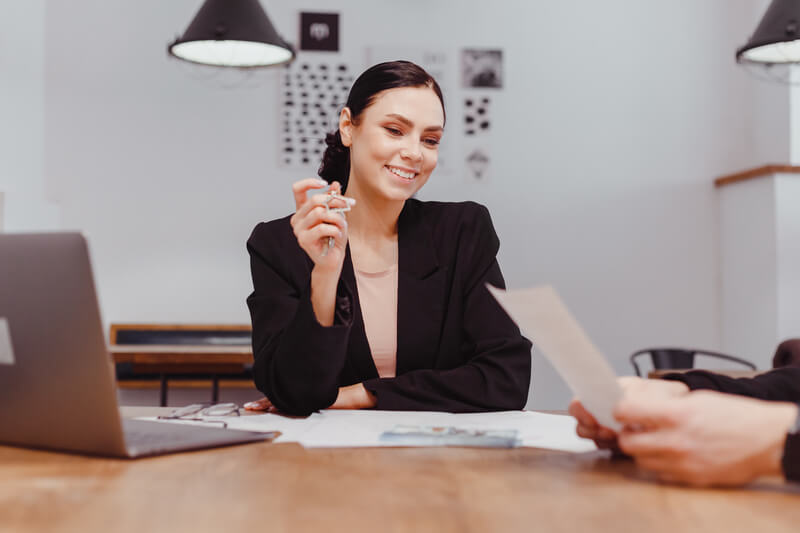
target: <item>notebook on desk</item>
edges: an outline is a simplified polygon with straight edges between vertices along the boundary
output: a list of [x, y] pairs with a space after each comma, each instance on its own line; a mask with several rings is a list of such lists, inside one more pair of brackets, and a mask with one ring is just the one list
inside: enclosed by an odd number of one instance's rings
[[112, 361], [107, 351], [86, 242], [80, 234], [70, 233], [0, 235], [0, 443], [98, 455], [130, 458], [259, 441], [273, 437], [272, 433], [259, 433], [218, 428], [122, 419], [118, 407]]

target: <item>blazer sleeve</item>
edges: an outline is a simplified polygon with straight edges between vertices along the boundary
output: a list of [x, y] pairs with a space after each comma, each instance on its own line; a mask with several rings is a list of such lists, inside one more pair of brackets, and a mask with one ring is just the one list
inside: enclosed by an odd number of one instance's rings
[[691, 390], [697, 390], [702, 389], [747, 396], [764, 400], [800, 403], [800, 367], [782, 367], [751, 378], [733, 378], [719, 374], [700, 370], [683, 373], [666, 374], [662, 379], [680, 381], [688, 385]]
[[430, 369], [415, 370], [393, 378], [381, 378], [365, 381], [363, 386], [377, 397], [376, 409], [395, 410], [437, 410], [451, 412], [467, 412], [523, 409], [527, 401], [531, 372], [531, 343], [523, 337], [517, 327], [487, 290], [485, 284], [506, 288], [496, 257], [499, 241], [486, 208], [473, 203], [479, 209], [468, 217], [476, 227], [461, 239], [457, 263], [468, 265], [464, 278], [462, 349], [464, 364], [448, 370]]
[[[252, 322], [254, 363], [253, 370], [255, 386], [282, 412], [294, 415], [306, 415], [333, 404], [338, 394], [339, 376], [344, 364], [352, 319], [352, 293], [343, 281], [339, 282], [334, 326], [324, 327], [317, 322], [310, 299], [310, 268], [305, 254], [278, 221], [258, 224], [247, 243], [254, 290], [247, 299]], [[285, 238], [286, 231], [292, 239]]]

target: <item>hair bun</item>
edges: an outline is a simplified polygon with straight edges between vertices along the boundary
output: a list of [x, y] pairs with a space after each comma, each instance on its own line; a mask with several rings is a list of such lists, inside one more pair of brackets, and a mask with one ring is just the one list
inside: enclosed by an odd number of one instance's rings
[[326, 134], [325, 141], [327, 147], [323, 155], [321, 164], [318, 171], [318, 175], [329, 183], [337, 181], [341, 184], [343, 192], [345, 190], [349, 176], [350, 159], [349, 148], [345, 147], [342, 142], [339, 130]]

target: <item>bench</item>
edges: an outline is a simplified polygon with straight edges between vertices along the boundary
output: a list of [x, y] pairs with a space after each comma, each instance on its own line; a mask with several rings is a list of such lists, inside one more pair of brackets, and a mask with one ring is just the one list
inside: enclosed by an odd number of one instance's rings
[[116, 365], [117, 379], [120, 388], [135, 389], [160, 389], [160, 405], [166, 406], [169, 386], [180, 388], [211, 388], [211, 401], [217, 403], [220, 386], [224, 387], [253, 389], [252, 372], [251, 327], [247, 325], [169, 324], [111, 324], [109, 339], [109, 350]]

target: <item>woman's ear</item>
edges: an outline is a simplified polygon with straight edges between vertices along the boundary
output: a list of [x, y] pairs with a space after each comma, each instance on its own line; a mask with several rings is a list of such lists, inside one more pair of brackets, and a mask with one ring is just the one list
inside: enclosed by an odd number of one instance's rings
[[354, 126], [350, 109], [348, 107], [344, 107], [341, 112], [339, 118], [339, 128], [342, 144], [346, 147], [350, 147], [352, 143], [352, 131]]

